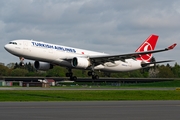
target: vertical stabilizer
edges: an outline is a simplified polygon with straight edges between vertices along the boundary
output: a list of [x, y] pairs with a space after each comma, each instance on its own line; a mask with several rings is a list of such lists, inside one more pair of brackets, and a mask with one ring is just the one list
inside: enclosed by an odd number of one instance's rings
[[[142, 44], [135, 52], [141, 52], [150, 51], [154, 50], [158, 39], [158, 36], [156, 35], [150, 35]], [[152, 58], [152, 54], [146, 54], [144, 55], [139, 55], [141, 56], [137, 58], [137, 60], [141, 60], [145, 62], [150, 62], [151, 58]]]

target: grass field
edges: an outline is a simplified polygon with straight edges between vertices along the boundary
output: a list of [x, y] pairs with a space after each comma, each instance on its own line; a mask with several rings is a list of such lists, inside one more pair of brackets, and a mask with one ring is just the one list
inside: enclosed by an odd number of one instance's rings
[[169, 91], [164, 91], [156, 90], [158, 91], [152, 90], [137, 90], [133, 91], [127, 90], [129, 91], [123, 90], [115, 90], [109, 91], [111, 90], [100, 91], [102, 90], [94, 91], [90, 91], [86, 90], [80, 91], [62, 90], [42, 91], [29, 91], [31, 90], [25, 91], [8, 91], [4, 90], [6, 91], [0, 91], [0, 101], [110, 101], [129, 100], [180, 100], [180, 91], [173, 90]]
[[[0, 101], [111, 101], [130, 100], [180, 100], [180, 89], [175, 89], [173, 90], [0, 90]], [[138, 88], [145, 87], [167, 87], [180, 88], [180, 81], [167, 81], [165, 82], [144, 83], [134, 83], [122, 84], [118, 87], [122, 88], [125, 87], [140, 87]], [[117, 86], [112, 86], [108, 83], [94, 83], [92, 84], [82, 83], [82, 85], [76, 86], [71, 86], [71, 84], [66, 84], [66, 87], [71, 87], [75, 88], [84, 87], [83, 85], [86, 84], [86, 87], [92, 86], [93, 87], [117, 88]], [[63, 86], [58, 86], [61, 87]]]
[[168, 81], [160, 82], [144, 83], [139, 83], [127, 84], [121, 85], [124, 86], [129, 86], [144, 87], [180, 87], [180, 80], [176, 80], [172, 81]]

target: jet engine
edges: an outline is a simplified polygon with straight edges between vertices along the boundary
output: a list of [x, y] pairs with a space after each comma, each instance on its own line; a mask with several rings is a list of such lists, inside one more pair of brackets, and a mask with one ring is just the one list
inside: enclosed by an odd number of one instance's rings
[[74, 67], [78, 68], [82, 68], [86, 69], [87, 67], [91, 65], [89, 60], [86, 58], [74, 57], [71, 62], [71, 65]]
[[45, 62], [43, 62], [35, 61], [34, 63], [34, 67], [38, 70], [45, 70], [43, 71], [48, 70], [53, 68], [53, 65], [49, 63]]

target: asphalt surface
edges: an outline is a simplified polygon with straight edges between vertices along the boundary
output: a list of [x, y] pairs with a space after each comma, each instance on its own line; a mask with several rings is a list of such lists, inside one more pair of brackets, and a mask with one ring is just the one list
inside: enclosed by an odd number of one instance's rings
[[0, 119], [3, 120], [121, 120], [174, 120], [179, 120], [180, 118], [180, 101], [111, 101], [107, 102], [103, 101], [100, 101], [96, 102], [0, 102]]

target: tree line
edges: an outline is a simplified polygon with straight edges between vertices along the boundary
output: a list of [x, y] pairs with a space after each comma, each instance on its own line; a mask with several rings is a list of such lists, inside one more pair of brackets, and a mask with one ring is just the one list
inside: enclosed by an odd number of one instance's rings
[[[156, 65], [155, 67], [147, 68], [142, 69], [128, 72], [122, 72], [114, 73], [102, 72], [96, 71], [99, 76], [102, 77], [106, 77], [125, 78], [131, 78], [129, 77], [136, 78], [179, 78], [180, 76], [180, 64], [179, 66], [176, 62], [173, 67], [168, 64], [164, 65]], [[67, 70], [66, 68], [58, 66], [54, 66], [54, 68], [47, 71], [42, 71], [36, 70], [30, 62], [28, 63], [27, 63], [23, 66], [21, 66], [17, 63], [11, 63], [6, 66], [0, 65], [0, 76], [23, 76], [28, 77], [32, 76], [47, 77], [65, 77]], [[73, 69], [74, 76], [75, 75], [79, 77], [88, 77], [87, 72], [89, 71], [85, 70], [79, 70]]]

